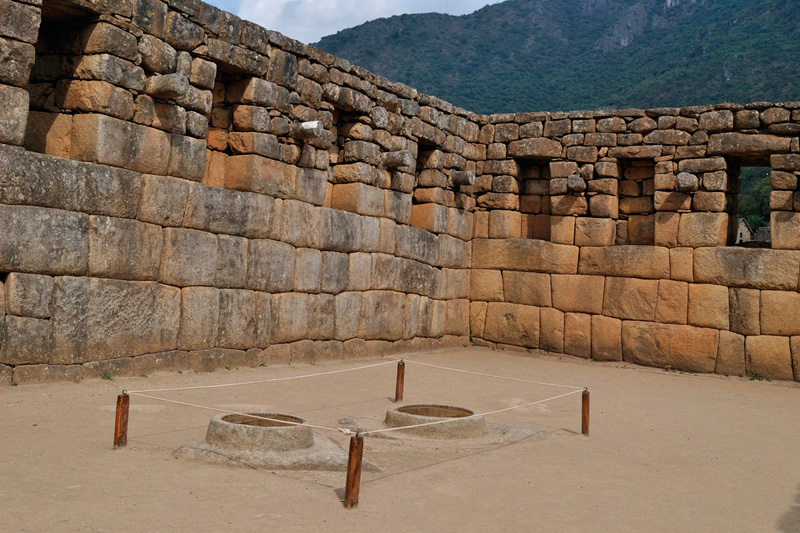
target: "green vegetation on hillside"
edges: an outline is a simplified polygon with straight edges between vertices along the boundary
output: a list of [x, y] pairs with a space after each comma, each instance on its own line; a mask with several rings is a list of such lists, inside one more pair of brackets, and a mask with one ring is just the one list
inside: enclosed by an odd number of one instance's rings
[[800, 2], [793, 0], [512, 0], [483, 8], [470, 15], [458, 17], [437, 14], [407, 15], [376, 20], [322, 39], [316, 46], [389, 78], [400, 81], [474, 111], [483, 113], [608, 108], [680, 106], [703, 103], [800, 100]]

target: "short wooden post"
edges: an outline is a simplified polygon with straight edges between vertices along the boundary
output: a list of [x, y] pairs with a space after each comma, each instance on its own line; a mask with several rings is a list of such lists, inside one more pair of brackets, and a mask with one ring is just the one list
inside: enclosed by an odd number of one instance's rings
[[397, 371], [396, 387], [395, 398], [394, 402], [399, 402], [403, 401], [404, 391], [404, 382], [405, 366], [405, 362], [401, 360], [398, 364]]
[[589, 433], [589, 425], [590, 403], [590, 394], [587, 388], [582, 392], [582, 434], [588, 437]]
[[130, 396], [124, 392], [123, 394], [118, 396], [116, 410], [116, 415], [114, 437], [114, 449], [125, 447], [127, 443], [128, 422], [129, 414]]
[[354, 508], [358, 505], [360, 486], [360, 481], [362, 468], [363, 446], [363, 437], [359, 435], [351, 437], [349, 452], [345, 492], [344, 506], [348, 509]]

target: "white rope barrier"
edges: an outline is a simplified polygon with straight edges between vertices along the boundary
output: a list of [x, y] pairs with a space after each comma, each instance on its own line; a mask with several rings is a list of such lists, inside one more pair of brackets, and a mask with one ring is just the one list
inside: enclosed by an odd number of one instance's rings
[[497, 410], [484, 413], [477, 413], [469, 416], [435, 421], [413, 425], [376, 430], [366, 431], [360, 432], [360, 435], [365, 436], [378, 434], [421, 427], [443, 424], [475, 418], [497, 414], [524, 408], [552, 401], [580, 393], [585, 389], [580, 389], [563, 394], [558, 396], [507, 408]]
[[405, 362], [438, 369], [473, 375], [492, 378], [519, 382], [538, 385], [572, 389], [577, 390], [584, 390], [585, 387], [579, 387], [564, 385], [540, 382], [522, 379], [477, 372], [468, 371], [441, 366], [405, 359]]
[[398, 359], [354, 368], [303, 375], [253, 381], [201, 386], [179, 387], [173, 388], [151, 389], [144, 390], [124, 391], [130, 394], [152, 393], [182, 391], [221, 388], [251, 385], [286, 381], [338, 374], [368, 369], [387, 365], [397, 363]]

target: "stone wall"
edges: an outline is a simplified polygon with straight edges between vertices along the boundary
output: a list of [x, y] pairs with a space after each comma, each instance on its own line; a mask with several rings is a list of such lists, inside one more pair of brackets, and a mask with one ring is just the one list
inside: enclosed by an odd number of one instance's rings
[[[0, 101], [5, 112], [0, 117], [0, 371], [3, 383], [147, 373], [161, 369], [218, 367], [363, 356], [469, 342], [495, 343], [687, 370], [800, 379], [800, 191], [800, 104], [727, 105], [669, 109], [479, 116], [194, 0], [0, 0]], [[727, 247], [735, 241], [740, 168], [763, 165], [772, 169], [772, 250]]]

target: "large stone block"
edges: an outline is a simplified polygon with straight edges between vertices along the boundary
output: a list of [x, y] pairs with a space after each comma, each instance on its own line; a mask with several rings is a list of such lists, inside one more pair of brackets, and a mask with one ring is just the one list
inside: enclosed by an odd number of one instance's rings
[[24, 86], [28, 83], [29, 77], [35, 58], [35, 49], [31, 44], [3, 38], [0, 38], [0, 83], [16, 86]]
[[348, 268], [348, 277], [347, 290], [354, 291], [360, 291], [369, 290], [372, 286], [371, 274], [372, 272], [372, 255], [367, 253], [355, 253], [349, 255]]
[[335, 335], [335, 317], [336, 309], [334, 296], [327, 294], [319, 294], [309, 296], [308, 313], [309, 324], [308, 329], [308, 338], [315, 340], [327, 340], [334, 339]]
[[551, 278], [553, 307], [566, 312], [601, 314], [603, 309], [603, 300], [605, 279], [603, 276], [569, 275], [553, 274]]
[[473, 269], [488, 269], [534, 271], [552, 273], [573, 274], [577, 272], [578, 264], [579, 248], [574, 246], [555, 244], [539, 240], [521, 239], [500, 240], [494, 239], [473, 239], [472, 244]]
[[800, 271], [800, 252], [779, 250], [725, 247], [721, 248], [703, 248], [695, 250], [694, 271], [695, 282], [712, 283], [734, 287], [766, 289], [796, 290]]
[[318, 250], [301, 248], [296, 251], [295, 276], [294, 290], [298, 292], [319, 292], [321, 285], [322, 263], [322, 254]]
[[[406, 295], [404, 311], [404, 330], [403, 339], [408, 340], [415, 339], [419, 328], [419, 315], [421, 296], [414, 294]], [[471, 318], [470, 311], [470, 304], [467, 300], [467, 320], [466, 327], [468, 332], [463, 334], [468, 336]]]
[[297, 179], [301, 168], [257, 155], [238, 155], [227, 158], [226, 166], [225, 183], [227, 187], [237, 190], [254, 192], [280, 198], [292, 198], [295, 193]]
[[448, 268], [468, 268], [470, 265], [470, 245], [466, 242], [448, 235], [440, 235], [436, 237], [437, 251], [437, 266]]
[[52, 353], [51, 321], [33, 318], [12, 316], [5, 317], [2, 348], [0, 352], [0, 363], [8, 365], [22, 365], [48, 363]]
[[247, 240], [243, 238], [226, 235], [218, 235], [218, 246], [216, 272], [214, 285], [220, 288], [240, 288], [244, 287], [246, 283], [247, 263]]
[[295, 248], [289, 244], [265, 239], [266, 240], [251, 240], [248, 244], [247, 288], [273, 293], [288, 292], [293, 289], [295, 276]]
[[363, 233], [362, 222], [362, 218], [356, 214], [334, 209], [322, 208], [320, 211], [320, 221], [321, 245], [322, 249], [341, 252], [356, 252], [361, 251], [361, 246]]
[[645, 280], [633, 278], [609, 277], [606, 279], [605, 292], [602, 313], [607, 316], [630, 320], [651, 321], [655, 319], [659, 280]]
[[742, 289], [730, 288], [729, 293], [730, 323], [731, 331], [744, 335], [759, 335], [761, 332], [761, 322], [760, 318], [761, 306], [760, 299], [761, 291], [754, 289]]
[[79, 365], [23, 365], [17, 366], [13, 369], [13, 382], [20, 384], [34, 384], [60, 382], [80, 382], [83, 378], [83, 368]]
[[146, 175], [142, 177], [142, 189], [137, 218], [143, 221], [164, 226], [181, 226], [183, 222], [189, 190], [190, 183], [184, 180], [170, 177]]
[[504, 303], [489, 303], [483, 337], [487, 340], [504, 344], [522, 346], [530, 348], [538, 348], [539, 344], [540, 309], [536, 307]]
[[658, 297], [656, 308], [655, 321], [660, 323], [687, 324], [688, 316], [688, 283], [679, 281], [665, 280], [660, 280], [658, 287]]
[[117, 87], [108, 82], [102, 81], [63, 80], [57, 84], [55, 95], [56, 103], [60, 108], [87, 113], [100, 113], [125, 121], [132, 120], [135, 111], [133, 96], [128, 90]]
[[714, 372], [719, 342], [719, 332], [715, 330], [681, 325], [667, 325], [648, 322], [624, 321], [622, 328], [623, 360], [636, 364], [694, 372], [709, 373]]
[[267, 293], [254, 291], [255, 303], [255, 329], [254, 338], [255, 346], [262, 348], [269, 346], [271, 341], [272, 316], [271, 311], [271, 295]]
[[145, 73], [141, 68], [128, 61], [107, 53], [80, 56], [74, 68], [74, 77], [85, 80], [100, 80], [117, 86], [136, 91], [143, 91], [145, 86]]
[[348, 276], [349, 258], [347, 254], [332, 252], [322, 252], [322, 284], [321, 288], [322, 292], [336, 294], [347, 290], [348, 282]]
[[707, 284], [695, 284], [689, 284], [688, 313], [688, 321], [689, 325], [725, 330], [729, 330], [729, 307], [728, 288], [724, 286]]
[[[361, 313], [359, 322], [358, 337], [367, 340], [400, 340], [403, 336], [403, 310], [405, 302], [405, 295], [399, 293], [386, 291], [371, 291], [364, 294], [361, 309]], [[444, 320], [444, 311], [440, 319]]]
[[622, 361], [622, 339], [621, 335], [622, 321], [617, 319], [600, 315], [592, 315], [591, 320], [591, 357], [596, 360], [605, 361]]
[[28, 43], [36, 43], [41, 22], [41, 10], [35, 7], [11, 1], [4, 1], [0, 7], [0, 34], [7, 37]]
[[759, 375], [768, 379], [793, 380], [792, 359], [789, 337], [767, 336], [748, 336], [745, 341], [746, 361], [746, 371], [748, 375]]
[[563, 353], [564, 349], [564, 334], [565, 314], [557, 309], [550, 307], [542, 307], [540, 313], [540, 348], [544, 350], [556, 353]]
[[542, 158], [551, 159], [560, 158], [562, 154], [562, 147], [560, 143], [556, 141], [539, 137], [541, 138], [530, 138], [511, 142], [508, 147], [508, 156], [518, 158]]
[[309, 323], [309, 301], [310, 295], [295, 293], [272, 295], [271, 301], [272, 333], [271, 343], [286, 343], [306, 339], [308, 335]]
[[588, 358], [591, 356], [592, 348], [592, 316], [587, 314], [575, 313], [565, 313], [564, 340], [564, 353], [581, 357]]
[[0, 271], [16, 271], [56, 275], [85, 274], [88, 262], [88, 247], [87, 240], [88, 218], [85, 214], [44, 208], [0, 205], [0, 228], [6, 228], [0, 234]]
[[204, 176], [206, 167], [205, 162], [206, 141], [203, 139], [196, 139], [188, 136], [177, 134], [173, 134], [171, 141], [171, 147], [168, 174], [174, 176], [196, 181], [201, 181]]
[[771, 214], [771, 222], [770, 226], [772, 245], [773, 249], [800, 250], [800, 213], [784, 211], [773, 211]]
[[26, 149], [35, 152], [63, 158], [71, 158], [71, 143], [72, 115], [35, 111], [29, 111], [28, 120], [24, 143]]
[[163, 239], [161, 227], [133, 220], [92, 215], [89, 219], [88, 240], [88, 272], [89, 276], [142, 281], [153, 281], [158, 280]]
[[213, 234], [189, 229], [177, 228], [167, 228], [163, 230], [164, 242], [159, 278], [162, 282], [180, 287], [196, 285], [213, 286], [215, 281], [218, 247], [217, 237]]
[[781, 291], [763, 290], [760, 295], [761, 305], [760, 319], [761, 323], [761, 334], [766, 335], [795, 336], [800, 334], [800, 295], [795, 291]]
[[169, 165], [171, 146], [171, 134], [152, 128], [135, 124], [105, 115], [97, 114], [80, 114], [73, 117], [72, 144], [72, 155], [75, 159], [113, 166], [148, 174], [166, 175]]
[[50, 362], [54, 364], [70, 364], [169, 351], [177, 348], [181, 311], [181, 293], [179, 289], [150, 282], [131, 282], [93, 278], [62, 277], [56, 279], [55, 284], [52, 316], [54, 347]]
[[108, 377], [135, 376], [135, 368], [134, 359], [129, 357], [115, 359], [84, 363], [82, 366], [84, 380], [85, 379]]
[[745, 357], [745, 337], [739, 334], [727, 331], [720, 331], [719, 350], [716, 363], [715, 374], [738, 376], [744, 376], [746, 372]]
[[578, 272], [582, 274], [604, 275], [656, 279], [669, 278], [670, 272], [670, 254], [667, 248], [647, 246], [616, 246], [612, 247], [587, 247], [581, 248]]
[[616, 236], [616, 225], [615, 220], [608, 218], [599, 218], [577, 217], [575, 224], [575, 246], [587, 246], [592, 247], [611, 246], [614, 244]]
[[0, 297], [0, 318], [6, 312], [12, 315], [43, 319], [51, 317], [51, 308], [54, 280], [51, 276], [17, 273], [10, 273], [5, 283], [5, 306], [2, 306], [4, 298]]
[[0, 85], [0, 106], [4, 111], [2, 117], [0, 117], [0, 143], [15, 145], [22, 145], [25, 137], [30, 97], [27, 91], [21, 88], [4, 85]]
[[347, 292], [336, 295], [335, 299], [335, 338], [339, 340], [347, 340], [353, 338], [358, 334], [359, 318], [361, 315], [361, 310], [362, 294], [355, 292]]
[[694, 281], [693, 267], [694, 263], [694, 256], [692, 248], [673, 248], [669, 250], [670, 274], [671, 279], [690, 282]]
[[283, 200], [281, 210], [281, 221], [280, 232], [276, 235], [270, 234], [270, 238], [277, 238], [296, 247], [309, 247], [318, 248], [323, 240], [321, 233], [322, 227], [322, 215], [321, 210], [308, 203], [295, 200]]
[[246, 349], [253, 348], [255, 344], [256, 306], [253, 291], [232, 289], [220, 289], [219, 294], [219, 324], [217, 340], [217, 347], [233, 349]]
[[181, 290], [181, 310], [180, 317], [179, 350], [199, 350], [212, 348], [216, 346], [218, 334], [220, 313], [220, 298], [218, 289], [207, 287], [190, 287]]
[[469, 335], [469, 310], [470, 308], [468, 300], [448, 300], [446, 304], [446, 314], [444, 335], [466, 336]]
[[486, 318], [486, 314], [488, 306], [487, 302], [471, 302], [470, 307], [470, 334], [475, 338], [483, 338]]
[[[395, 286], [397, 291], [418, 294], [434, 298], [439, 296], [440, 271], [434, 267], [417, 261], [401, 258], [396, 261], [397, 269], [397, 274]], [[373, 286], [376, 286], [376, 273], [373, 269]]]
[[576, 217], [570, 216], [552, 216], [550, 219], [550, 238], [551, 242], [559, 244], [570, 245], [575, 244], [575, 233]]
[[726, 246], [729, 237], [728, 233], [729, 217], [728, 213], [682, 213], [678, 233], [678, 245], [692, 248]]
[[345, 184], [338, 184], [333, 187], [333, 192], [331, 200], [331, 206], [335, 209], [339, 209], [368, 216], [383, 216], [385, 210], [384, 201], [384, 195], [382, 189], [361, 183], [347, 183]]
[[409, 226], [402, 225], [397, 227], [396, 234], [396, 255], [404, 257], [432, 265], [438, 264], [438, 254], [437, 237], [431, 233], [427, 231]]
[[504, 301], [504, 285], [502, 272], [498, 270], [488, 270], [478, 269], [472, 271], [471, 282], [471, 299], [476, 301], [499, 302]]
[[506, 302], [543, 307], [552, 307], [551, 293], [550, 275], [546, 274], [509, 271], [503, 272], [503, 292]]
[[787, 137], [781, 137], [769, 135], [755, 134], [731, 133], [720, 133], [711, 135], [709, 139], [708, 150], [709, 155], [748, 156], [763, 156], [768, 154], [790, 152], [791, 139]]

